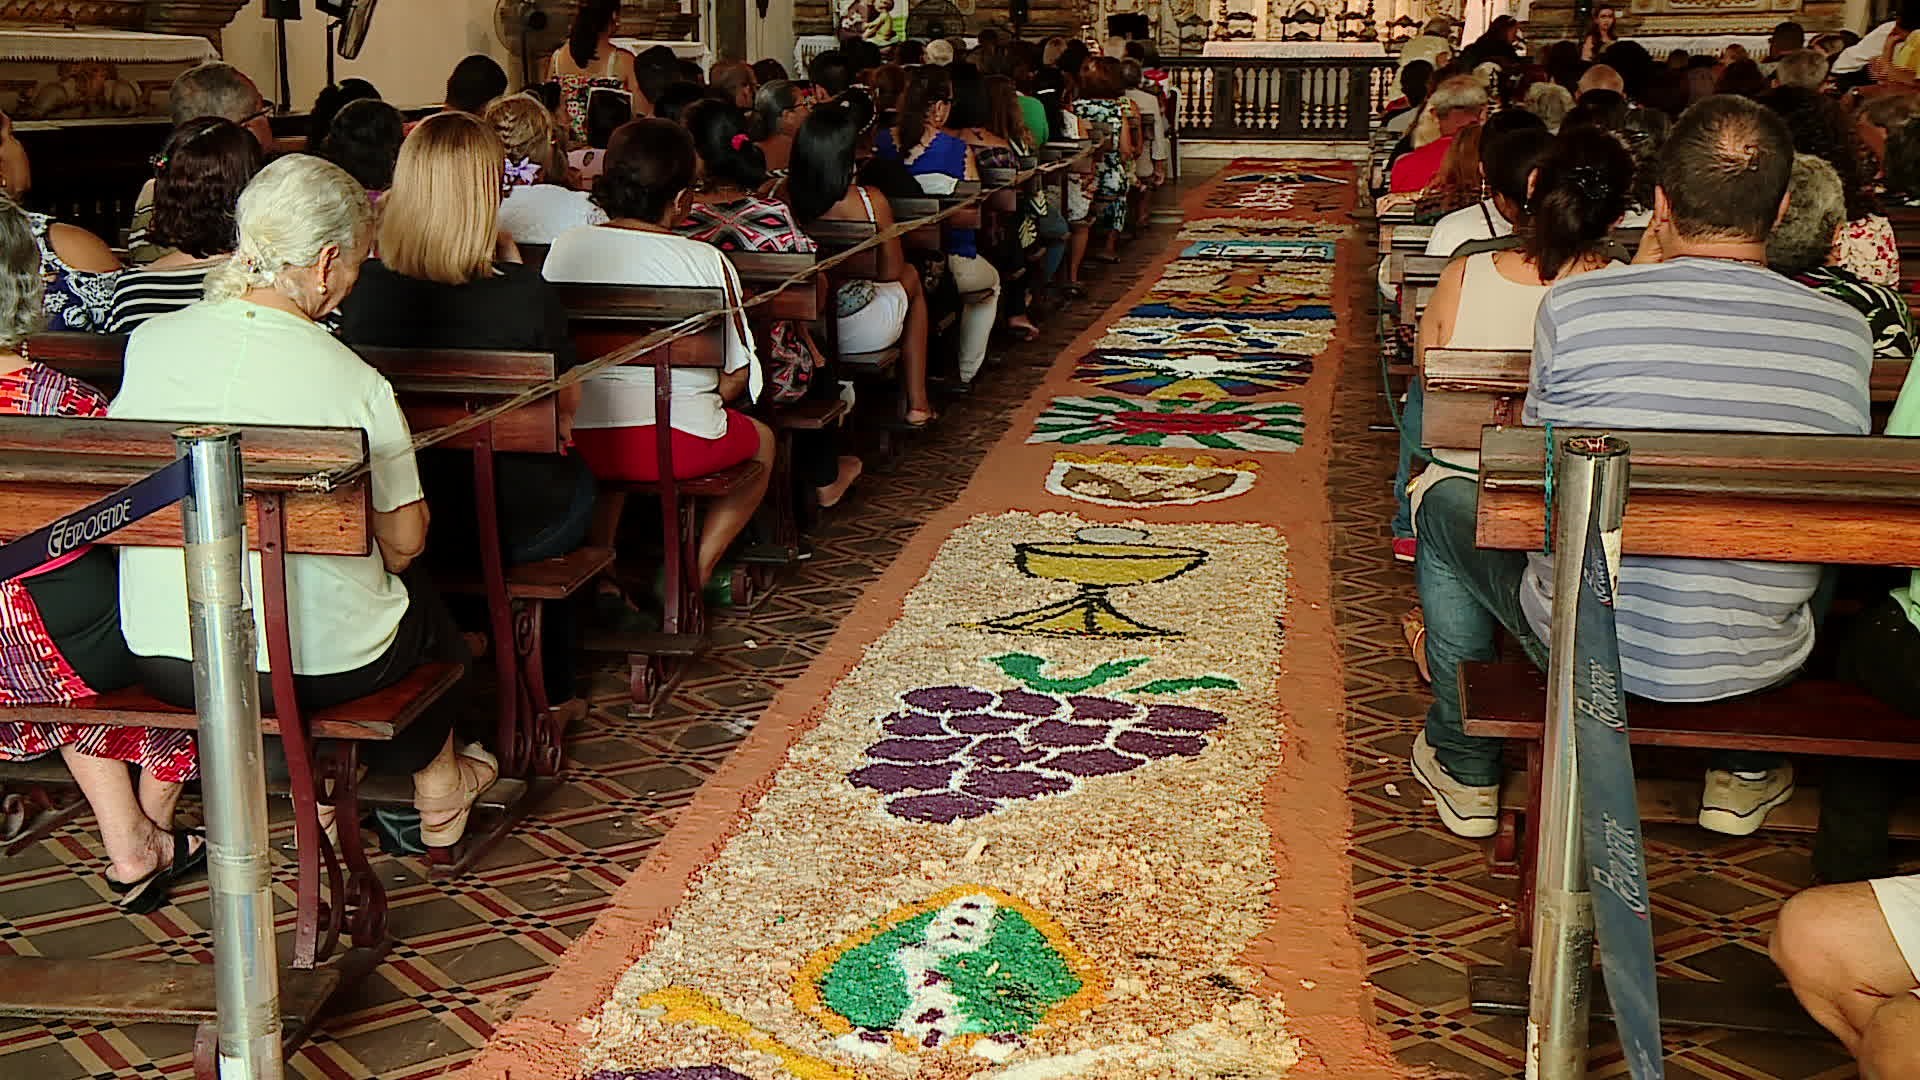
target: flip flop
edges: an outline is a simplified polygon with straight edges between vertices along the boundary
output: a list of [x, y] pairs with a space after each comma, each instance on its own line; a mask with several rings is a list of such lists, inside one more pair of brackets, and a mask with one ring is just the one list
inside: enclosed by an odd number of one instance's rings
[[[113, 890], [123, 897], [117, 904], [124, 913], [139, 915], [150, 914], [168, 904], [171, 886], [204, 869], [208, 860], [209, 849], [203, 832], [198, 829], [173, 832], [173, 857], [167, 865], [157, 868], [141, 879]], [[201, 842], [197, 849], [192, 848], [191, 841], [197, 837]], [[110, 887], [121, 884], [108, 879]]]

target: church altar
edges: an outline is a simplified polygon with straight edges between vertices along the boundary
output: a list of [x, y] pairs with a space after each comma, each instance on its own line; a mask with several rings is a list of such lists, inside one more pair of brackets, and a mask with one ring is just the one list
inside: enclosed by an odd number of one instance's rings
[[1206, 57], [1239, 58], [1382, 58], [1387, 55], [1385, 48], [1378, 42], [1354, 41], [1206, 41], [1201, 54]]
[[0, 80], [0, 110], [19, 120], [41, 120], [166, 115], [169, 86], [175, 76], [193, 65], [218, 57], [213, 44], [206, 37], [109, 29], [50, 30], [0, 27], [0, 66], [6, 73]]

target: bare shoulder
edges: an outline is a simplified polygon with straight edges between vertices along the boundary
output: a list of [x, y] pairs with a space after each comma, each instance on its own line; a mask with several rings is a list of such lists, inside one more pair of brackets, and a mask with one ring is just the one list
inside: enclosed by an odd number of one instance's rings
[[121, 263], [108, 244], [94, 234], [80, 227], [62, 223], [54, 223], [49, 229], [49, 242], [59, 259], [77, 270], [91, 272], [111, 272], [121, 269]]

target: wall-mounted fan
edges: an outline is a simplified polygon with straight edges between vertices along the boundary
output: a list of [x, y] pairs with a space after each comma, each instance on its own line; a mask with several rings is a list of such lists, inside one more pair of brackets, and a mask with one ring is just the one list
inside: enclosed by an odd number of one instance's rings
[[316, 8], [336, 21], [328, 29], [338, 31], [333, 50], [343, 59], [356, 59], [362, 50], [369, 32], [377, 0], [315, 0]]
[[498, 0], [494, 15], [496, 37], [520, 59], [523, 85], [531, 85], [537, 82], [540, 61], [560, 46], [567, 38], [573, 5], [567, 0]]

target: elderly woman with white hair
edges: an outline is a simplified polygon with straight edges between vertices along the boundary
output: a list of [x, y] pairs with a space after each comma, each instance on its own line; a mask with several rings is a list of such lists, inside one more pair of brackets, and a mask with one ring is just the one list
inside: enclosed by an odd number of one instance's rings
[[1774, 271], [1856, 308], [1867, 321], [1874, 341], [1876, 358], [1911, 360], [1915, 354], [1916, 336], [1913, 318], [1905, 298], [1895, 288], [1867, 281], [1833, 261], [1836, 234], [1846, 224], [1846, 201], [1840, 176], [1828, 162], [1812, 154], [1798, 153], [1794, 156], [1786, 214], [1770, 234], [1767, 249], [1768, 263]]
[[[389, 382], [319, 324], [354, 288], [373, 238], [372, 210], [359, 184], [341, 168], [313, 156], [289, 155], [265, 167], [240, 195], [236, 211], [237, 247], [229, 260], [209, 275], [203, 302], [144, 323], [128, 340], [122, 387], [109, 412], [116, 418], [247, 424], [359, 428], [368, 437], [376, 549], [363, 556], [288, 555], [288, 605], [295, 685], [303, 709], [325, 709], [388, 687], [425, 662], [470, 664], [469, 649], [438, 598], [417, 575], [401, 576], [423, 551], [429, 523], [409, 431]], [[463, 835], [473, 801], [499, 776], [496, 760], [475, 742], [456, 749], [455, 725], [473, 711], [456, 686], [393, 739], [367, 748], [367, 765], [373, 772], [412, 776], [423, 846], [448, 848]], [[154, 696], [181, 705], [194, 704], [182, 552], [176, 548], [122, 547], [120, 567], [120, 621], [143, 683]], [[258, 625], [258, 669], [266, 672], [266, 628]], [[271, 708], [271, 680], [260, 681], [263, 708]], [[249, 557], [256, 591], [261, 570], [257, 554]]]
[[[17, 762], [59, 752], [94, 811], [109, 861], [105, 879], [130, 913], [152, 912], [165, 900], [166, 886], [205, 865], [205, 840], [199, 833], [174, 832], [171, 819], [183, 783], [197, 773], [196, 743], [189, 731], [52, 723], [0, 722], [0, 761]], [[0, 585], [0, 632], [10, 646], [0, 653], [0, 705], [63, 705], [132, 684], [137, 674], [120, 629], [116, 562], [111, 548], [87, 546]], [[9, 198], [0, 195], [0, 413], [74, 417], [106, 416], [107, 399], [93, 388], [27, 359], [25, 339], [44, 325], [42, 261], [28, 214]], [[140, 769], [137, 783], [127, 766]]]

